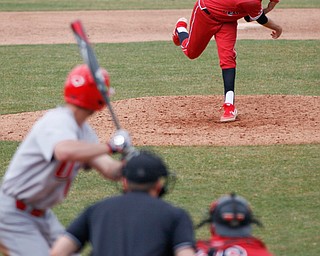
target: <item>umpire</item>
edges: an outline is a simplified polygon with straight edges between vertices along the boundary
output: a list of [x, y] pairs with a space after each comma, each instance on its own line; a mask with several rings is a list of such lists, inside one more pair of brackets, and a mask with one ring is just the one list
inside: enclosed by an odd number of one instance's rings
[[123, 173], [122, 184], [124, 193], [121, 195], [105, 199], [89, 207], [75, 219], [67, 229], [67, 232], [57, 240], [52, 249], [52, 256], [60, 255], [58, 256], [70, 255], [75, 252], [81, 251], [86, 242], [90, 242], [92, 246], [92, 255], [96, 256], [100, 255], [143, 256], [168, 256], [172, 255], [179, 256], [188, 256], [194, 255], [194, 234], [192, 222], [188, 214], [185, 210], [176, 207], [160, 199], [161, 196], [167, 192], [168, 182], [170, 174], [161, 158], [150, 152], [146, 151], [137, 152], [128, 162], [123, 169]]

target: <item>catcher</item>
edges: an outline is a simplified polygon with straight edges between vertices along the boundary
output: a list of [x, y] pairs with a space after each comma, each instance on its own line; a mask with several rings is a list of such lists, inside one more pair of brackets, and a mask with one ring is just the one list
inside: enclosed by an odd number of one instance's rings
[[247, 201], [243, 198], [232, 193], [231, 195], [224, 196], [213, 202], [210, 207], [209, 212], [209, 217], [202, 221], [197, 227], [198, 228], [209, 222], [210, 224], [211, 237], [210, 240], [198, 240], [196, 244], [197, 250], [197, 256], [257, 256], [272, 256], [262, 241], [252, 235], [252, 224], [263, 225], [253, 215], [252, 211]]

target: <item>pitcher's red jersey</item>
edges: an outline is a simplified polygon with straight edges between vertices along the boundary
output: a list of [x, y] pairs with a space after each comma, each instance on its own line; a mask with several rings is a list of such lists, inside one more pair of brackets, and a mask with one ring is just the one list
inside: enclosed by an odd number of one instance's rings
[[199, 3], [202, 8], [206, 8], [209, 10], [213, 17], [222, 22], [235, 21], [244, 17], [248, 15], [253, 19], [259, 18], [263, 11], [261, 0], [222, 0], [224, 1], [218, 0], [200, 0]]

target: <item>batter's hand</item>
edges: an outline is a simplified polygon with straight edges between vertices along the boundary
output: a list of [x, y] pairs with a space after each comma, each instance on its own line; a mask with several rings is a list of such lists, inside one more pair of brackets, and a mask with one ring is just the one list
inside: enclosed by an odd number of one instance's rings
[[111, 138], [108, 144], [113, 154], [114, 153], [123, 153], [126, 149], [131, 147], [131, 138], [129, 134], [126, 130], [120, 129], [121, 130], [117, 130]]

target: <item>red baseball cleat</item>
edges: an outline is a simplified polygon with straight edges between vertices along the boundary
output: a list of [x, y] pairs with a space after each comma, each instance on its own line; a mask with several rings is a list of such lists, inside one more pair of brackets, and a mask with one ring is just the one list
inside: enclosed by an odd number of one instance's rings
[[225, 103], [223, 106], [224, 112], [220, 119], [220, 122], [231, 122], [236, 120], [237, 115], [237, 111], [234, 105], [229, 103]]
[[177, 28], [182, 27], [187, 28], [187, 19], [183, 17], [179, 19], [177, 20], [179, 21], [177, 21], [174, 29], [172, 34], [172, 38], [173, 42], [176, 46], [180, 46], [181, 45], [180, 42], [178, 34]]

